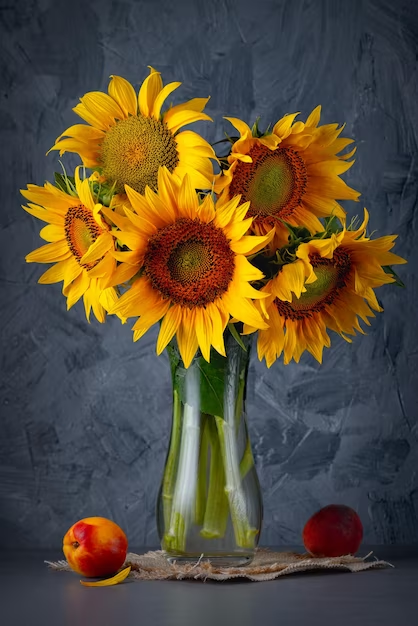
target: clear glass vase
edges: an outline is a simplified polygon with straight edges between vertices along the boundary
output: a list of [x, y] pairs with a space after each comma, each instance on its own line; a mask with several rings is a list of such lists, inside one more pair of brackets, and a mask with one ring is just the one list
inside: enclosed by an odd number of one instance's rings
[[242, 336], [245, 351], [228, 331], [225, 341], [226, 359], [212, 349], [209, 363], [198, 353], [187, 370], [184, 366], [175, 339], [167, 347], [171, 367], [173, 387], [173, 411], [171, 437], [157, 504], [157, 524], [162, 547], [170, 561], [183, 561], [207, 558], [223, 566], [234, 566], [247, 564], [252, 560], [260, 535], [262, 519], [262, 498], [248, 434], [245, 410], [245, 398], [251, 338]]

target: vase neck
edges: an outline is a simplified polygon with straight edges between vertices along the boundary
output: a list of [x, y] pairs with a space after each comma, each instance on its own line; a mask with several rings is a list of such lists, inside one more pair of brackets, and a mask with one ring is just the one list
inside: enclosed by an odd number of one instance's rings
[[225, 337], [226, 358], [212, 349], [210, 355], [210, 362], [206, 361], [198, 351], [188, 368], [185, 367], [180, 354], [176, 340], [171, 341], [167, 349], [169, 357], [172, 377], [173, 391], [180, 398], [182, 402], [192, 406], [198, 402], [200, 412], [227, 418], [227, 414], [236, 403], [238, 395], [243, 400], [245, 395], [251, 344], [251, 336], [242, 337], [245, 349], [239, 345], [234, 337], [228, 332]]

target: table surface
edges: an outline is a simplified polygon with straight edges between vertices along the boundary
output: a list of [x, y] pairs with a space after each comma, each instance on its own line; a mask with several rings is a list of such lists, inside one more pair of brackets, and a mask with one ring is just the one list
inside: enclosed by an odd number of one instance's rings
[[[70, 572], [51, 571], [43, 561], [64, 558], [60, 552], [4, 552], [0, 554], [0, 623], [4, 626], [181, 626], [297, 626], [302, 625], [317, 626], [418, 626], [418, 547], [390, 547], [380, 546], [371, 548], [378, 559], [389, 560], [396, 568], [352, 573], [325, 571], [295, 574], [267, 582], [231, 581], [127, 581], [120, 585], [104, 588], [86, 588], [79, 584], [80, 575]], [[360, 556], [368, 553], [370, 547], [362, 547]], [[274, 547], [285, 551], [300, 548]], [[148, 550], [131, 549], [141, 553]]]

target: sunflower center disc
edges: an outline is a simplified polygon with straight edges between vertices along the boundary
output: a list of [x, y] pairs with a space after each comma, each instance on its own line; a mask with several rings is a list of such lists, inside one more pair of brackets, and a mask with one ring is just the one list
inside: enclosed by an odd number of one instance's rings
[[300, 202], [305, 190], [307, 177], [306, 168], [304, 162], [297, 152], [290, 148], [279, 148], [272, 150], [262, 145], [254, 145], [249, 152], [253, 163], [244, 163], [239, 161], [234, 171], [229, 193], [230, 198], [238, 194], [242, 194], [242, 201], [250, 201], [251, 203], [248, 215], [273, 225], [278, 218], [285, 219], [289, 217]]
[[163, 297], [190, 309], [210, 303], [227, 291], [234, 272], [234, 254], [223, 231], [212, 224], [205, 224], [196, 219], [182, 218], [163, 228], [150, 238], [144, 260], [145, 272], [155, 289], [159, 291]]
[[98, 263], [100, 259], [88, 264], [80, 264], [81, 259], [86, 252], [103, 231], [95, 221], [90, 211], [82, 205], [69, 208], [65, 217], [65, 226], [64, 224], [66, 239], [69, 247], [72, 253], [81, 266], [87, 269], [91, 269]]
[[275, 303], [279, 312], [283, 317], [294, 320], [311, 317], [313, 313], [322, 311], [327, 305], [331, 305], [339, 294], [340, 290], [345, 287], [350, 271], [351, 264], [349, 252], [337, 247], [335, 251], [332, 259], [326, 259], [321, 257], [317, 254], [310, 255], [310, 261], [314, 269], [317, 279], [315, 282], [305, 285], [306, 291], [302, 293], [299, 299], [294, 298], [290, 303], [276, 299]]
[[116, 192], [123, 193], [125, 183], [143, 195], [147, 184], [152, 188], [156, 188], [158, 170], [160, 166], [166, 166], [171, 173], [178, 163], [178, 156], [174, 137], [162, 121], [137, 115], [118, 122], [107, 131], [101, 147], [100, 159], [103, 173], [109, 181], [116, 183]]

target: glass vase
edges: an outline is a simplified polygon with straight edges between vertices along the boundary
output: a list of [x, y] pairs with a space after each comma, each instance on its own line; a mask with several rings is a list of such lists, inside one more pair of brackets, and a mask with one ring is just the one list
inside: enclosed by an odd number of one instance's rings
[[235, 566], [247, 564], [252, 560], [260, 535], [262, 519], [262, 499], [246, 423], [245, 400], [251, 337], [242, 337], [242, 347], [227, 330], [225, 341], [226, 358], [212, 350], [209, 364], [198, 352], [188, 369], [184, 366], [175, 339], [167, 348], [171, 367], [173, 390], [173, 404], [171, 436], [157, 506], [157, 524], [162, 547], [169, 561], [188, 561], [201, 558], [210, 560], [221, 566]]

